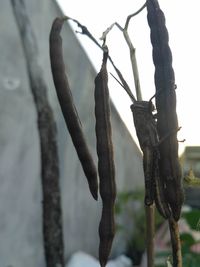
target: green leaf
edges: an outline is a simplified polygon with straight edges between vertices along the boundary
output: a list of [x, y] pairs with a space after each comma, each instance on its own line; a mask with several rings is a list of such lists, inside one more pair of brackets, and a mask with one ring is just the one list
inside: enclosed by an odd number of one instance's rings
[[199, 267], [200, 265], [200, 255], [195, 254], [190, 252], [186, 252], [188, 253], [183, 254], [183, 266], [195, 267]]
[[171, 253], [170, 250], [164, 250], [166, 251], [162, 251], [156, 252], [156, 258], [161, 258], [159, 257], [163, 258], [163, 257], [167, 258], [170, 254]]
[[190, 251], [190, 247], [194, 244], [195, 244], [195, 241], [192, 235], [188, 233], [184, 233], [180, 235], [180, 237], [182, 245], [182, 253], [185, 254], [189, 251]]
[[116, 228], [116, 232], [120, 232], [124, 231], [124, 226], [120, 224], [116, 224], [115, 226]]
[[195, 242], [195, 241], [193, 237], [190, 233], [183, 233], [180, 235], [181, 241], [181, 243], [184, 244], [184, 243], [188, 245], [189, 246], [190, 246], [196, 243]]
[[200, 214], [200, 210], [198, 210], [194, 209], [194, 210], [184, 213], [183, 212], [183, 217], [185, 218], [191, 229], [196, 230], [198, 230], [199, 224]]
[[121, 204], [118, 202], [116, 202], [115, 207], [115, 214], [117, 215], [121, 214], [122, 210]]

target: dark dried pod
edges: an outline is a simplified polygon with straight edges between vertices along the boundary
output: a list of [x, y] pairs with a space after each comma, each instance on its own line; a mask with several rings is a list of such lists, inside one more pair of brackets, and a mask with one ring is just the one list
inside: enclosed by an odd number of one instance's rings
[[100, 182], [100, 193], [102, 200], [102, 214], [99, 226], [99, 235], [100, 239], [99, 250], [99, 260], [102, 267], [106, 265], [111, 249], [112, 243], [114, 236], [115, 232], [114, 213], [114, 206], [116, 195], [115, 171], [112, 140], [112, 136], [110, 116], [110, 108], [108, 84], [108, 77], [106, 65], [108, 54], [107, 49], [104, 53], [103, 61], [101, 69], [97, 76], [95, 80], [95, 106], [96, 128], [97, 147], [98, 161], [98, 167]]
[[165, 219], [169, 219], [171, 216], [171, 210], [167, 201], [166, 200], [165, 192], [164, 189], [164, 185], [159, 174], [159, 168], [158, 163], [159, 157], [157, 157], [157, 153], [156, 152], [156, 157], [154, 163], [154, 170], [155, 194], [155, 204], [157, 209], [161, 216]]
[[178, 123], [176, 111], [176, 101], [175, 82], [174, 71], [172, 67], [172, 54], [168, 42], [168, 32], [165, 23], [165, 18], [164, 14], [160, 8], [157, 0], [147, 0], [147, 17], [151, 32], [151, 41], [153, 48], [153, 60], [155, 67], [155, 77], [154, 75], [156, 90], [157, 125], [158, 134], [161, 141], [159, 146], [160, 156], [159, 164], [160, 174], [164, 184], [165, 184], [165, 191], [166, 199], [172, 211], [173, 216], [176, 221], [180, 218], [181, 209], [184, 198], [182, 183], [182, 177], [180, 165], [178, 157], [178, 143], [177, 139]]
[[131, 109], [133, 114], [134, 123], [141, 150], [142, 150], [143, 154], [143, 164], [145, 183], [145, 205], [151, 205], [155, 201], [157, 209], [161, 215], [165, 218], [169, 218], [170, 214], [170, 210], [167, 204], [165, 199], [163, 185], [160, 179], [159, 172], [158, 162], [159, 158], [158, 143], [159, 143], [158, 138], [155, 119], [153, 113], [154, 107], [151, 101], [136, 101], [131, 105]]
[[153, 108], [152, 103], [147, 101], [135, 101], [135, 103], [131, 105], [131, 109], [133, 114], [134, 123], [141, 150], [142, 150], [143, 154], [143, 166], [145, 182], [145, 205], [149, 205], [153, 204], [155, 192], [154, 191], [155, 187], [154, 186], [154, 175], [153, 171], [154, 163], [154, 151], [157, 144], [157, 136], [156, 127], [152, 112]]
[[50, 34], [50, 55], [51, 67], [54, 83], [56, 89], [57, 95], [61, 108], [68, 130], [82, 166], [84, 172], [88, 181], [90, 191], [93, 197], [97, 200], [98, 196], [98, 188], [97, 173], [95, 165], [86, 143], [78, 115], [77, 111], [73, 102], [73, 99], [69, 84], [67, 77], [65, 73], [65, 67], [63, 59], [62, 44], [62, 39], [60, 34], [65, 18], [56, 18], [53, 23]]

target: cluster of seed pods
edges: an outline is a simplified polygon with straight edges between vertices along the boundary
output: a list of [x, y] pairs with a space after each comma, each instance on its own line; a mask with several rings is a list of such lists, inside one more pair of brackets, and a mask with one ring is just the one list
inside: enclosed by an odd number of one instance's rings
[[[102, 267], [106, 265], [110, 252], [115, 232], [114, 215], [114, 206], [116, 194], [115, 173], [112, 138], [110, 115], [110, 107], [108, 85], [108, 78], [106, 66], [109, 51], [105, 50], [103, 57], [102, 67], [95, 80], [95, 107], [96, 129], [98, 164], [100, 194], [102, 199], [102, 214], [99, 226], [99, 234], [100, 238], [99, 251], [99, 260]], [[90, 192], [96, 201], [98, 197], [98, 184], [96, 168], [86, 142], [76, 108], [74, 104], [72, 95], [66, 73], [63, 59], [61, 31], [64, 22], [67, 18], [56, 18], [53, 23], [50, 34], [50, 57], [52, 74], [57, 95], [60, 105], [68, 130], [87, 179], [88, 181]]]
[[159, 141], [157, 132], [156, 123], [153, 113], [154, 107], [151, 101], [135, 101], [131, 106], [131, 110], [133, 114], [134, 123], [141, 150], [142, 150], [143, 154], [143, 166], [145, 182], [145, 205], [147, 206], [152, 205], [155, 201], [157, 209], [164, 218], [169, 218], [170, 214], [170, 210], [168, 205], [165, 200], [162, 183], [159, 173], [159, 168], [158, 164], [160, 156], [159, 155], [158, 145]]
[[184, 197], [183, 193], [181, 168], [180, 167], [178, 156], [178, 143], [177, 139], [178, 123], [176, 111], [176, 101], [175, 82], [174, 71], [172, 67], [172, 56], [168, 41], [169, 41], [167, 29], [165, 23], [165, 16], [161, 9], [157, 0], [147, 0], [147, 17], [151, 35], [151, 41], [153, 49], [153, 60], [155, 67], [155, 75], [154, 77], [156, 89], [156, 98], [157, 120], [157, 129], [160, 142], [159, 147], [160, 158], [159, 161], [159, 170], [162, 181], [165, 198], [171, 210], [173, 217], [176, 221], [180, 218], [181, 209]]

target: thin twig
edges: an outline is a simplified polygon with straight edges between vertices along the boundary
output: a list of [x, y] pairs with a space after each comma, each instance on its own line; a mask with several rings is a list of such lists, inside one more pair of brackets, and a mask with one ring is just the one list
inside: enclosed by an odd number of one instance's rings
[[64, 249], [63, 238], [62, 223], [61, 200], [59, 182], [58, 154], [56, 140], [56, 125], [54, 119], [52, 110], [48, 102], [47, 93], [47, 88], [43, 77], [42, 70], [39, 64], [39, 57], [36, 39], [25, 7], [24, 0], [13, 0], [11, 1], [15, 17], [19, 30], [26, 60], [30, 85], [36, 107], [38, 123], [38, 128], [40, 140], [41, 156], [41, 172], [43, 195], [43, 226], [44, 244], [46, 263], [48, 267], [58, 267], [56, 266], [64, 267]]
[[128, 29], [129, 23], [131, 19], [132, 18], [137, 15], [146, 7], [146, 2], [139, 10], [132, 14], [127, 17], [124, 29], [123, 30], [123, 34], [129, 48], [130, 54], [130, 56], [132, 68], [134, 79], [136, 92], [137, 98], [137, 100], [141, 101], [142, 100], [142, 96], [140, 84], [139, 75], [138, 69], [137, 62], [135, 54], [135, 49], [130, 38], [128, 33]]
[[146, 1], [143, 6], [138, 10], [132, 14], [128, 16], [126, 21], [124, 29], [127, 29], [131, 18], [139, 14], [146, 6]]
[[87, 27], [83, 25], [77, 20], [72, 18], [67, 18], [75, 22], [76, 24], [77, 22], [78, 27], [81, 28], [82, 32], [75, 31], [78, 33], [88, 36], [89, 38], [90, 39], [101, 49], [103, 50], [102, 47], [95, 38], [90, 32], [87, 28]]
[[[132, 101], [133, 102], [137, 100], [135, 98], [131, 91], [130, 87], [129, 86], [123, 77], [123, 76], [119, 69], [117, 68], [112, 59], [109, 55], [108, 58], [115, 70], [120, 80], [123, 85], [123, 87], [131, 99]], [[102, 47], [95, 38], [90, 32], [87, 28], [87, 27], [83, 25], [78, 21], [75, 19], [74, 19], [67, 17], [69, 19], [77, 23], [78, 27], [80, 27], [82, 31], [83, 32], [77, 32], [85, 35], [91, 40], [102, 50], [104, 49]]]
[[135, 87], [137, 98], [138, 101], [142, 101], [142, 96], [139, 78], [139, 74], [138, 69], [137, 62], [135, 54], [135, 49], [129, 36], [128, 32], [128, 28], [131, 17], [132, 18], [137, 15], [146, 7], [146, 2], [139, 10], [132, 14], [127, 17], [126, 22], [124, 28], [118, 23], [116, 22], [110, 25], [112, 26], [108, 27], [101, 38], [106, 38], [107, 34], [111, 31], [114, 25], [116, 25], [123, 33], [125, 40], [126, 41], [129, 48], [130, 54], [131, 63], [132, 67], [133, 75], [134, 79]]
[[142, 96], [140, 84], [139, 75], [138, 69], [137, 62], [135, 54], [135, 49], [131, 41], [127, 30], [124, 29], [123, 33], [124, 35], [124, 37], [129, 47], [130, 55], [131, 62], [132, 68], [134, 78], [135, 88], [138, 102], [142, 100]]

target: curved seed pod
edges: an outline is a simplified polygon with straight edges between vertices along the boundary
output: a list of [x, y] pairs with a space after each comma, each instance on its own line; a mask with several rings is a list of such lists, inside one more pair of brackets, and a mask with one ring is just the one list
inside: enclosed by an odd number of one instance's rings
[[51, 67], [54, 83], [61, 108], [67, 127], [72, 139], [75, 148], [82, 166], [84, 172], [88, 181], [90, 192], [96, 201], [98, 197], [98, 188], [97, 173], [95, 165], [86, 143], [78, 115], [73, 100], [67, 77], [65, 73], [65, 67], [63, 59], [62, 48], [62, 39], [60, 34], [65, 18], [56, 18], [53, 23], [50, 34], [50, 55]]
[[113, 155], [112, 134], [111, 130], [110, 113], [109, 94], [107, 82], [108, 82], [106, 64], [108, 56], [108, 52], [105, 50], [103, 60], [102, 67], [95, 80], [95, 106], [96, 128], [97, 145], [98, 163], [98, 167], [100, 182], [100, 193], [102, 200], [103, 207], [102, 208], [102, 214], [99, 226], [99, 234], [100, 238], [99, 251], [99, 260], [102, 267], [106, 265], [111, 249], [112, 243], [114, 236], [115, 232], [114, 213], [114, 204], [116, 196], [115, 171]]
[[154, 173], [155, 191], [155, 201], [156, 207], [158, 211], [163, 218], [168, 219], [171, 217], [171, 211], [169, 206], [166, 200], [164, 189], [164, 186], [160, 178], [159, 172], [159, 168], [158, 163], [159, 158], [157, 153], [160, 153], [158, 152], [157, 151], [154, 165]]
[[172, 67], [172, 56], [168, 41], [168, 32], [165, 23], [165, 18], [163, 13], [160, 8], [157, 0], [147, 0], [147, 17], [151, 32], [151, 40], [153, 48], [153, 59], [155, 67], [155, 77], [154, 75], [156, 90], [156, 97], [157, 119], [157, 126], [159, 138], [162, 141], [159, 146], [160, 156], [159, 164], [160, 174], [165, 185], [165, 191], [166, 199], [172, 211], [174, 219], [177, 221], [180, 217], [181, 209], [184, 198], [182, 183], [182, 176], [178, 156], [178, 149], [177, 132], [174, 130], [178, 129], [178, 123], [176, 111], [176, 101], [175, 82], [174, 71]]

